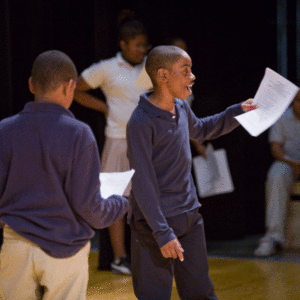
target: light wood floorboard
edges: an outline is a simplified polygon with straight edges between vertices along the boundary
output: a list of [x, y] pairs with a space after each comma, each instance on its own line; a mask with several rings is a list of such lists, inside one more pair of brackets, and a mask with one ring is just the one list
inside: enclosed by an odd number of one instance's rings
[[[210, 273], [219, 300], [295, 300], [300, 300], [300, 263], [290, 262], [284, 262], [261, 260], [219, 258], [209, 258]], [[90, 253], [90, 275], [87, 295], [87, 299], [92, 300], [132, 300], [136, 299], [133, 292], [132, 284], [132, 280], [130, 276], [117, 275], [107, 271], [97, 271], [97, 259], [98, 255], [95, 251]], [[172, 300], [180, 299], [177, 293], [175, 284], [174, 282], [173, 289]]]

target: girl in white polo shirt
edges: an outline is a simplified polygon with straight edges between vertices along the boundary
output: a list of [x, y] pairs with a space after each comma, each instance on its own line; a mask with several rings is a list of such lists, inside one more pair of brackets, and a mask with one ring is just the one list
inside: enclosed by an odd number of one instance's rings
[[[139, 100], [139, 95], [153, 88], [152, 83], [145, 70], [145, 58], [149, 48], [148, 39], [145, 29], [141, 22], [134, 19], [132, 11], [124, 10], [119, 16], [119, 45], [122, 51], [117, 53], [115, 57], [97, 62], [82, 72], [77, 84], [74, 100], [86, 107], [102, 112], [106, 115], [107, 119], [105, 131], [106, 140], [102, 154], [102, 161], [101, 172], [119, 172], [129, 170], [129, 163], [127, 158], [126, 127], [128, 121]], [[111, 269], [116, 272], [131, 275], [131, 268], [127, 258], [125, 243], [125, 219], [119, 221], [109, 228], [110, 237], [114, 255], [114, 260], [111, 264]], [[103, 101], [87, 93], [88, 90], [100, 87], [106, 98], [106, 103]], [[129, 185], [125, 192], [124, 196], [129, 196], [130, 187]]]

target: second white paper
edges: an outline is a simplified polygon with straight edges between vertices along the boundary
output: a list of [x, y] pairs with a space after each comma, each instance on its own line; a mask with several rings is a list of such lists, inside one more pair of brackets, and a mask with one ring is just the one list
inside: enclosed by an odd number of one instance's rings
[[225, 149], [218, 149], [207, 155], [213, 155], [215, 162], [212, 164], [216, 165], [214, 166], [210, 163], [211, 159], [207, 158], [206, 160], [203, 156], [198, 156], [193, 158], [193, 163], [198, 191], [199, 196], [202, 198], [211, 196], [221, 194], [229, 193], [234, 191], [234, 187], [231, 176], [227, 160], [227, 157]]

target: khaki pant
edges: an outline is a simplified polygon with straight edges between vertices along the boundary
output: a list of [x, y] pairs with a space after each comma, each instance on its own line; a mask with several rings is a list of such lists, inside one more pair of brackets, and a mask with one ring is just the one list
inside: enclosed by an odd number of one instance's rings
[[10, 228], [9, 226], [5, 225], [4, 230], [4, 239], [0, 256], [0, 300], [21, 300], [37, 299], [50, 300], [81, 300], [86, 299], [86, 294], [88, 279], [88, 258], [90, 250], [90, 242], [75, 255], [69, 258], [54, 258], [48, 255], [35, 244], [22, 237]]

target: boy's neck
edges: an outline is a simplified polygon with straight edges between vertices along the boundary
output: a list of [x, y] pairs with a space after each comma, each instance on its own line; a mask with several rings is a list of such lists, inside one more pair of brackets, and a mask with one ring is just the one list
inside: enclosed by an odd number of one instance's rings
[[52, 97], [48, 95], [38, 94], [40, 95], [35, 95], [34, 100], [37, 102], [52, 103], [57, 104], [61, 106], [65, 107], [63, 102], [59, 99], [55, 97]]
[[175, 98], [169, 94], [165, 94], [162, 92], [156, 91], [158, 92], [153, 91], [153, 93], [149, 96], [148, 101], [154, 105], [159, 108], [170, 112], [174, 114], [175, 114], [175, 108], [174, 101], [175, 103]]

